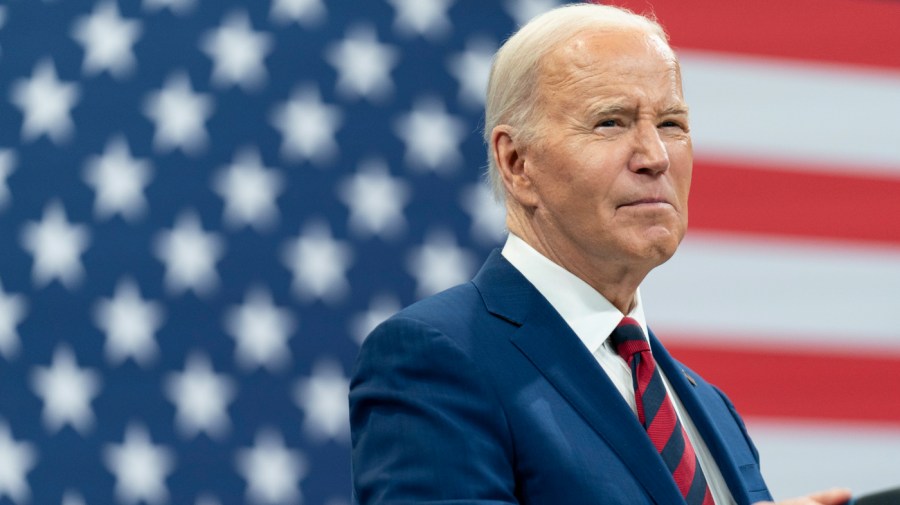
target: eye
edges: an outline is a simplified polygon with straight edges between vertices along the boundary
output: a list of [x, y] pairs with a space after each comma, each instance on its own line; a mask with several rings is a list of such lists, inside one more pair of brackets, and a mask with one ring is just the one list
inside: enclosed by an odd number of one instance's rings
[[607, 119], [597, 123], [597, 127], [602, 127], [606, 128], [611, 127], [615, 127], [619, 125], [618, 123], [619, 122], [614, 119]]
[[658, 126], [658, 128], [677, 128], [682, 130], [687, 131], [687, 126], [679, 121], [669, 120], [661, 122]]

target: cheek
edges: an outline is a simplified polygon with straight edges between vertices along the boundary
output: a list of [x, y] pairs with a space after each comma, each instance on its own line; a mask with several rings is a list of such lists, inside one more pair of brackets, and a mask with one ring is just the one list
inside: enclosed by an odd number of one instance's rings
[[686, 168], [681, 171], [677, 176], [677, 185], [680, 196], [686, 204], [687, 202], [690, 190], [692, 178], [692, 167], [689, 163]]
[[689, 142], [686, 149], [682, 144], [678, 149], [670, 151], [670, 172], [672, 180], [679, 197], [686, 206], [691, 184], [693, 160]]
[[576, 168], [570, 159], [557, 153], [552, 153], [539, 158], [532, 175], [535, 186], [545, 199], [556, 202], [564, 202], [577, 192], [579, 175]]

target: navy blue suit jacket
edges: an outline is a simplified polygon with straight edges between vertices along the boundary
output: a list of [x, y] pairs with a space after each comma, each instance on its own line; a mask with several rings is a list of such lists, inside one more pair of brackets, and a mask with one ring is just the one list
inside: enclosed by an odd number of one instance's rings
[[[683, 503], [678, 488], [636, 417], [598, 363], [550, 304], [515, 268], [495, 250], [473, 281], [409, 306], [374, 330], [362, 347], [351, 383], [350, 398], [354, 502], [361, 504], [402, 503], [463, 504], [648, 504], [669, 505]], [[758, 455], [732, 403], [718, 390], [672, 358], [651, 333], [653, 353], [713, 455], [738, 505], [772, 499], [759, 472]]]

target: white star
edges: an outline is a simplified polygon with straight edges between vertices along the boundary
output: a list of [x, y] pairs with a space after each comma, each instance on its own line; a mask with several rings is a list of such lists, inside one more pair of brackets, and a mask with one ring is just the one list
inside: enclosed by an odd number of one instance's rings
[[229, 226], [236, 227], [248, 225], [260, 230], [269, 229], [278, 220], [278, 207], [275, 201], [284, 188], [284, 178], [279, 171], [264, 167], [257, 149], [248, 147], [237, 152], [231, 165], [224, 167], [213, 177], [212, 187], [225, 201], [224, 220]]
[[407, 262], [408, 270], [417, 282], [416, 294], [420, 297], [427, 296], [466, 281], [470, 278], [475, 266], [473, 255], [468, 251], [458, 247], [452, 235], [444, 231], [430, 232], [422, 246], [414, 249], [408, 257]]
[[197, 499], [194, 505], [221, 505], [221, 502], [213, 496], [209, 495], [200, 495]]
[[190, 12], [195, 6], [196, 0], [144, 0], [142, 6], [144, 10], [155, 11], [165, 8], [178, 15], [183, 16]]
[[142, 31], [140, 23], [134, 20], [126, 20], [121, 17], [118, 8], [114, 2], [107, 0], [95, 5], [92, 15], [79, 17], [73, 24], [71, 32], [73, 38], [83, 46], [85, 53], [83, 64], [83, 72], [88, 75], [94, 75], [105, 70], [115, 77], [121, 79], [133, 71], [136, 61], [132, 49]]
[[42, 418], [45, 428], [53, 434], [67, 424], [71, 426], [83, 436], [94, 426], [94, 416], [89, 402], [100, 392], [100, 376], [95, 370], [79, 368], [72, 350], [66, 346], [59, 346], [54, 352], [51, 365], [47, 367], [36, 367], [31, 374], [31, 386], [44, 403]]
[[327, 225], [320, 222], [314, 222], [307, 225], [303, 233], [295, 239], [289, 241], [282, 250], [282, 260], [293, 273], [292, 289], [300, 299], [306, 301], [318, 298], [333, 304], [345, 297], [349, 291], [349, 284], [346, 277], [346, 272], [352, 260], [352, 249], [347, 243], [334, 240]]
[[307, 379], [302, 379], [297, 382], [294, 389], [294, 399], [299, 408], [304, 412], [305, 418], [303, 427], [307, 434], [315, 439], [324, 440], [330, 439], [345, 441], [349, 438], [349, 409], [347, 399], [349, 391], [349, 381], [344, 374], [340, 363], [328, 360], [320, 360], [314, 365], [311, 376]]
[[341, 201], [350, 208], [349, 226], [352, 231], [360, 236], [375, 235], [386, 237], [395, 237], [405, 229], [406, 224], [403, 212], [403, 208], [410, 199], [410, 188], [402, 179], [391, 177], [386, 164], [380, 160], [369, 160], [361, 164], [356, 174], [344, 179], [338, 187], [338, 195]]
[[402, 308], [400, 303], [395, 296], [383, 293], [371, 298], [368, 311], [357, 314], [351, 321], [351, 332], [358, 344], [362, 344], [370, 332], [379, 324], [384, 321], [397, 312]]
[[291, 356], [287, 342], [296, 328], [296, 321], [290, 310], [275, 306], [269, 292], [261, 288], [254, 288], [248, 292], [242, 305], [228, 309], [225, 316], [225, 329], [236, 341], [236, 360], [243, 368], [248, 369], [264, 366], [271, 371], [283, 369], [290, 362]]
[[147, 160], [133, 158], [124, 136], [117, 136], [109, 141], [102, 156], [90, 156], [86, 162], [83, 177], [86, 183], [92, 187], [96, 194], [94, 213], [99, 219], [107, 219], [116, 214], [132, 222], [142, 216], [146, 210], [147, 204], [143, 191], [152, 179], [152, 168]]
[[55, 143], [60, 144], [73, 134], [74, 126], [71, 116], [71, 110], [79, 99], [80, 93], [77, 84], [59, 81], [53, 62], [47, 58], [36, 64], [31, 79], [20, 79], [12, 84], [11, 102], [19, 108], [24, 116], [21, 135], [24, 141], [32, 141], [44, 133]]
[[18, 334], [16, 328], [24, 318], [27, 310], [27, 303], [26, 298], [22, 295], [5, 293], [0, 282], [0, 353], [8, 360], [17, 355], [20, 347], [20, 339]]
[[76, 491], [71, 489], [67, 489], [64, 494], [61, 505], [86, 505], [84, 500], [82, 496]]
[[144, 427], [136, 424], [131, 424], [126, 428], [123, 444], [108, 444], [104, 449], [103, 457], [108, 470], [115, 475], [116, 480], [115, 491], [118, 501], [130, 504], [136, 504], [140, 501], [151, 504], [168, 502], [169, 497], [165, 482], [166, 474], [171, 473], [175, 465], [173, 451], [161, 445], [153, 445], [149, 435]]
[[475, 37], [466, 41], [466, 50], [462, 53], [456, 54], [449, 59], [447, 64], [450, 72], [460, 84], [459, 101], [470, 107], [481, 109], [484, 105], [487, 86], [494, 53], [496, 52], [497, 46], [493, 40], [482, 37]]
[[406, 36], [421, 35], [430, 39], [434, 39], [444, 36], [451, 30], [452, 25], [446, 13], [455, 0], [387, 0], [396, 9], [396, 16], [394, 22], [394, 29], [401, 34]]
[[207, 95], [193, 92], [187, 73], [182, 72], [171, 75], [166, 81], [161, 90], [150, 93], [144, 103], [144, 113], [155, 124], [154, 147], [158, 152], [167, 152], [177, 148], [188, 154], [197, 154], [207, 145], [208, 137], [204, 124], [214, 110], [213, 100]]
[[496, 201], [490, 188], [484, 183], [476, 183], [463, 190], [460, 200], [461, 206], [470, 217], [472, 222], [470, 230], [472, 236], [477, 240], [486, 245], [495, 245], [506, 236], [506, 209]]
[[458, 168], [464, 161], [459, 147], [467, 132], [464, 121], [452, 115], [446, 113], [443, 103], [435, 98], [417, 99], [412, 111], [400, 117], [395, 123], [394, 131], [406, 145], [405, 163], [413, 169], [447, 172]]
[[311, 27], [322, 22], [326, 15], [326, 10], [322, 0], [274, 0], [270, 12], [270, 17], [280, 23], [285, 24], [292, 22], [297, 22], [304, 26]]
[[308, 465], [302, 453], [286, 448], [281, 434], [273, 430], [262, 430], [256, 435], [253, 448], [239, 450], [236, 457], [236, 464], [238, 471], [247, 482], [247, 498], [251, 503], [266, 504], [283, 504], [302, 503], [302, 498], [299, 488], [300, 481], [306, 477]]
[[378, 41], [374, 27], [370, 25], [359, 25], [348, 29], [345, 39], [328, 47], [325, 53], [325, 59], [338, 71], [337, 89], [343, 96], [353, 98], [364, 97], [372, 101], [382, 101], [392, 92], [393, 86], [390, 73], [398, 61], [397, 50]]
[[217, 287], [219, 280], [214, 264], [223, 256], [224, 245], [222, 239], [214, 233], [205, 233], [201, 227], [201, 223], [196, 213], [189, 211], [180, 214], [171, 231], [163, 231], [158, 234], [154, 243], [156, 255], [166, 265], [165, 284], [170, 293], [179, 293], [190, 288], [198, 295], [208, 294]]
[[11, 173], [15, 170], [16, 161], [17, 161], [15, 152], [10, 149], [0, 149], [0, 209], [4, 209], [10, 200], [11, 195], [7, 183], [7, 179]]
[[93, 314], [95, 322], [106, 334], [105, 351], [107, 360], [113, 364], [118, 365], [128, 358], [132, 358], [136, 362], [145, 367], [156, 358], [159, 351], [153, 334], [162, 326], [164, 312], [159, 303], [142, 300], [137, 284], [133, 279], [125, 278], [119, 281], [112, 299], [103, 299], [96, 303]]
[[35, 465], [37, 461], [37, 453], [32, 444], [25, 442], [18, 442], [13, 438], [8, 425], [4, 420], [0, 419], [0, 497], [7, 496], [16, 503], [24, 503], [30, 499], [30, 489], [27, 482], [26, 475]]
[[327, 162], [337, 154], [338, 148], [335, 138], [335, 134], [341, 123], [341, 113], [338, 107], [324, 104], [318, 91], [309, 84], [294, 90], [290, 101], [276, 107], [271, 116], [272, 124], [280, 131], [283, 138], [281, 149], [282, 156], [290, 160], [302, 160], [307, 159], [319, 164]]
[[558, 6], [559, 2], [556, 0], [505, 0], [504, 6], [508, 13], [515, 19], [516, 23], [520, 26], [525, 24], [533, 18]]
[[65, 211], [59, 201], [54, 201], [45, 207], [42, 219], [39, 223], [31, 222], [24, 224], [21, 239], [23, 248], [32, 254], [34, 258], [32, 273], [32, 280], [36, 286], [41, 287], [56, 279], [71, 290], [79, 283], [84, 275], [84, 269], [80, 261], [80, 255], [88, 248], [89, 234], [86, 226], [69, 224]]
[[166, 395], [176, 408], [175, 424], [181, 435], [186, 438], [192, 438], [202, 431], [212, 438], [222, 438], [230, 429], [230, 422], [227, 412], [227, 406], [235, 396], [235, 385], [226, 375], [214, 373], [209, 357], [196, 353], [189, 356], [183, 373], [172, 373], [168, 375], [165, 384]]
[[263, 60], [273, 47], [272, 38], [267, 32], [253, 32], [247, 12], [233, 12], [225, 18], [219, 28], [206, 33], [200, 41], [200, 47], [213, 61], [212, 82], [219, 86], [239, 85], [245, 90], [257, 89], [264, 84], [267, 78], [266, 68]]

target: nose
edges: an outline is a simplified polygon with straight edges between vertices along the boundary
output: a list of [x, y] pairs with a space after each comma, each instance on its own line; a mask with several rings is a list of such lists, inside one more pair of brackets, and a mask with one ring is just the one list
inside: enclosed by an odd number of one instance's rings
[[629, 169], [634, 172], [655, 175], [665, 172], [669, 167], [669, 159], [666, 146], [661, 137], [659, 131], [654, 124], [641, 122], [634, 130], [634, 144], [631, 158], [629, 164]]

